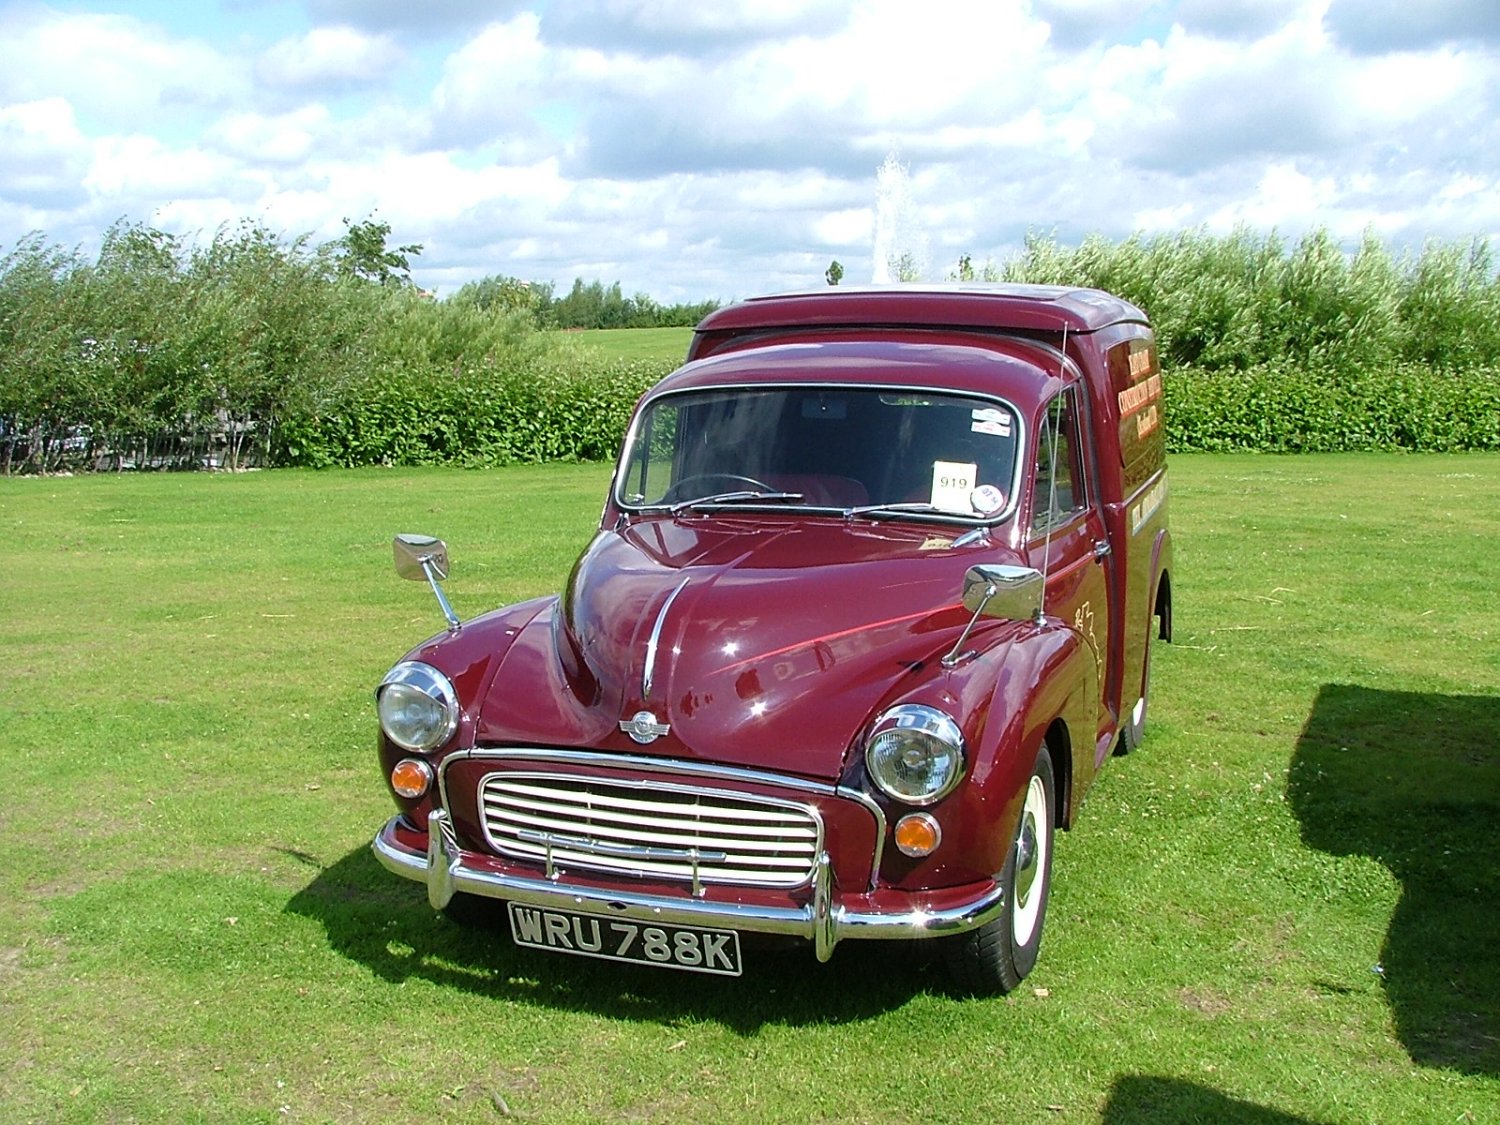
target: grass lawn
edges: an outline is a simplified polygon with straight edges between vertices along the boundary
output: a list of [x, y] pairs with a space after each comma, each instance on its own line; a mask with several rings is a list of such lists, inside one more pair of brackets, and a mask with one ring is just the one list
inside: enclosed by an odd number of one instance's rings
[[683, 361], [692, 338], [692, 327], [670, 327], [665, 328], [611, 329], [589, 329], [578, 332], [583, 341], [613, 359], [637, 360], [669, 364], [667, 370]]
[[399, 530], [446, 536], [455, 562], [448, 592], [460, 616], [559, 587], [598, 514], [606, 466], [0, 479], [1, 730], [7, 785], [0, 806], [0, 1121], [907, 1121], [1336, 1123], [1500, 1121], [1500, 881], [1494, 855], [1500, 800], [1500, 606], [1494, 594], [1500, 527], [1500, 456], [1176, 457], [1171, 466], [1177, 644], [1155, 649], [1151, 731], [1140, 753], [1111, 762], [1072, 832], [1060, 837], [1042, 962], [1014, 996], [980, 1001], [951, 995], [940, 969], [904, 947], [845, 943], [826, 967], [804, 954], [761, 955], [730, 981], [519, 951], [503, 935], [460, 929], [432, 914], [421, 886], [385, 874], [367, 848], [389, 809], [374, 762], [372, 686], [404, 649], [441, 627], [431, 595], [392, 573], [388, 539]]

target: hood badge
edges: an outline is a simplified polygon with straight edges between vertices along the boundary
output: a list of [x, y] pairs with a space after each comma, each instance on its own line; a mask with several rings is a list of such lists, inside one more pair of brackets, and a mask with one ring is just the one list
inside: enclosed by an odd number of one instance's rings
[[641, 710], [628, 720], [620, 720], [619, 725], [620, 730], [628, 735], [638, 744], [649, 745], [659, 737], [667, 735], [670, 731], [669, 724], [657, 722], [653, 712]]

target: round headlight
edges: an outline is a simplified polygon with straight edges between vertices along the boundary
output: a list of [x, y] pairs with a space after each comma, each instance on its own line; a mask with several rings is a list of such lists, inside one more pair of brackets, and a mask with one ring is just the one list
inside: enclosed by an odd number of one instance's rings
[[456, 693], [451, 682], [444, 674], [431, 666], [420, 662], [404, 662], [391, 669], [377, 690], [377, 707], [382, 728], [388, 738], [403, 749], [420, 752], [433, 749], [450, 739], [457, 726], [459, 711]]
[[950, 793], [961, 778], [964, 770], [964, 744], [961, 730], [951, 717], [935, 708], [916, 704], [902, 704], [884, 713], [875, 724], [866, 747], [866, 768], [873, 782], [888, 795], [907, 804], [928, 806]]

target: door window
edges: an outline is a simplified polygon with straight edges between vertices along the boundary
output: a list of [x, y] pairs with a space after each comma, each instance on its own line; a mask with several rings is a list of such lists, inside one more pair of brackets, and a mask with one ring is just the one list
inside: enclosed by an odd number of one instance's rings
[[1078, 429], [1079, 419], [1076, 388], [1067, 388], [1051, 401], [1045, 416], [1043, 429], [1038, 438], [1038, 448], [1033, 484], [1032, 532], [1040, 534], [1067, 523], [1088, 505]]

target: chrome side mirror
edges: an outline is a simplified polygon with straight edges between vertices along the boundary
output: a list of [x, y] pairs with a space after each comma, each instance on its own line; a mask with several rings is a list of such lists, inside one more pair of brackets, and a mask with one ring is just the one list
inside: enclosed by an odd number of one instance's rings
[[952, 649], [940, 660], [944, 667], [951, 668], [974, 656], [974, 652], [966, 652], [964, 646], [980, 616], [1011, 620], [1040, 620], [1045, 579], [1036, 569], [1006, 565], [980, 565], [972, 566], [966, 573], [962, 597], [962, 605], [973, 614]]
[[962, 600], [964, 607], [975, 614], [997, 619], [1024, 620], [1037, 617], [1041, 611], [1044, 582], [1042, 574], [1037, 569], [1007, 565], [981, 565], [970, 567], [965, 576]]
[[401, 578], [428, 582], [438, 602], [450, 632], [455, 633], [461, 629], [461, 623], [452, 609], [439, 583], [449, 575], [449, 565], [446, 542], [438, 538], [417, 534], [397, 534], [393, 541], [393, 553], [396, 572]]
[[427, 569], [430, 565], [437, 579], [446, 579], [449, 568], [446, 543], [440, 539], [425, 535], [411, 534], [397, 534], [393, 541], [393, 547], [395, 568], [399, 576], [405, 579], [424, 581], [432, 578]]

